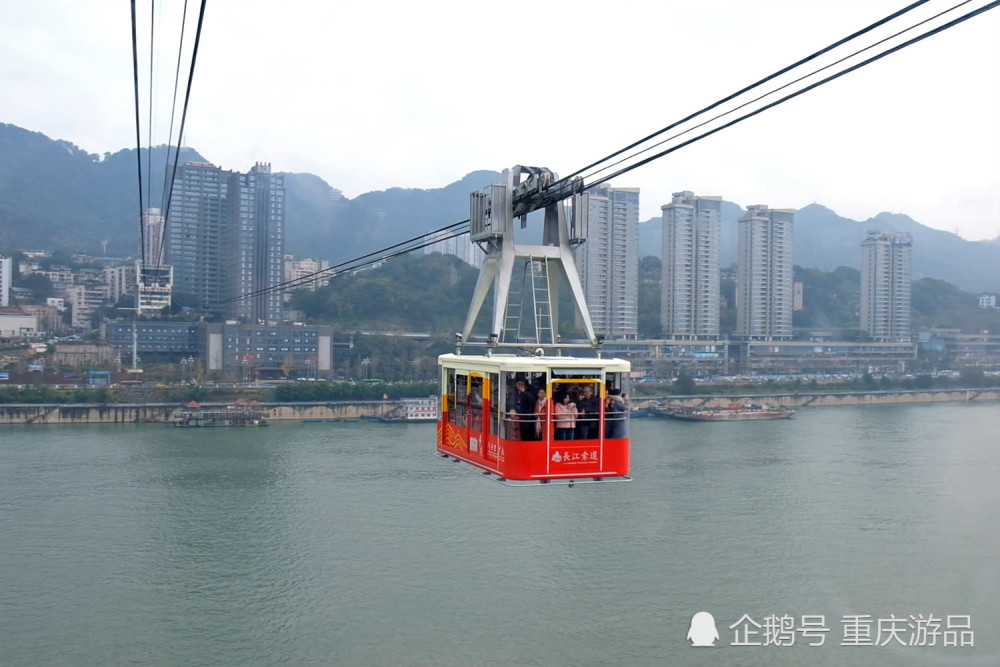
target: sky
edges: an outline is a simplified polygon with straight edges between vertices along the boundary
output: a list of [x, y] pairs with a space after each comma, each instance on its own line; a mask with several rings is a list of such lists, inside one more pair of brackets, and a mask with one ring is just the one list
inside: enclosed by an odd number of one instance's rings
[[[273, 171], [316, 174], [351, 198], [377, 189], [443, 187], [478, 169], [501, 170], [519, 164], [546, 167], [563, 176], [576, 171], [906, 6], [905, 0], [615, 0], [540, 0], [523, 4], [455, 1], [208, 0], [185, 123], [184, 142], [223, 169], [246, 171], [257, 162], [270, 162]], [[1000, 238], [1000, 7], [983, 14], [612, 180], [611, 186], [640, 188], [641, 220], [657, 217], [674, 192], [688, 190], [741, 204], [797, 209], [817, 202], [850, 219], [865, 220], [882, 212], [903, 213], [923, 224], [974, 240]], [[0, 121], [62, 139], [96, 155], [137, 147], [130, 8], [124, 0], [0, 0]], [[184, 46], [179, 47], [183, 1], [157, 1], [136, 3], [139, 45], [141, 145], [176, 144], [200, 1], [190, 0]], [[959, 4], [962, 0], [932, 0], [877, 34], [880, 38]], [[948, 18], [988, 4], [988, 0], [969, 0]], [[182, 72], [177, 104], [172, 99], [179, 51]], [[857, 48], [877, 40], [865, 36]]]

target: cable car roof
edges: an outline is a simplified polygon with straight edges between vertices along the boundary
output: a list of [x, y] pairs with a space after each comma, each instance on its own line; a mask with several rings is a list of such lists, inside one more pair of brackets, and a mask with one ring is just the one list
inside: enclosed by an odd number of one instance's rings
[[539, 372], [551, 369], [557, 374], [559, 369], [581, 371], [593, 369], [595, 373], [602, 371], [607, 372], [628, 372], [631, 368], [630, 361], [616, 358], [553, 356], [522, 356], [503, 354], [484, 355], [446, 354], [439, 357], [439, 364], [444, 367], [477, 371], [512, 371]]

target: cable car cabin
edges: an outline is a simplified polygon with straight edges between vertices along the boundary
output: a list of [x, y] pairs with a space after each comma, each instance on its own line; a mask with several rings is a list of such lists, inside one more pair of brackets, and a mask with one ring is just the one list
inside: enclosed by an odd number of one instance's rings
[[438, 358], [441, 371], [441, 409], [437, 432], [437, 450], [441, 456], [472, 465], [510, 485], [562, 482], [629, 481], [629, 412], [626, 401], [630, 362], [618, 359], [582, 358], [556, 356], [523, 357], [499, 354], [488, 356], [446, 354]]

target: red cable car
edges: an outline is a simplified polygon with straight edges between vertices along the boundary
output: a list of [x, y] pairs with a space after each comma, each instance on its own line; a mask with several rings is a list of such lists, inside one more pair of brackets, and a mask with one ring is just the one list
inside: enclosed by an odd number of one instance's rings
[[[602, 338], [594, 333], [572, 249], [586, 240], [589, 202], [581, 180], [561, 181], [547, 169], [518, 166], [504, 172], [505, 180], [471, 196], [469, 237], [486, 253], [463, 332], [457, 335], [457, 352], [440, 356], [441, 408], [437, 431], [437, 451], [441, 456], [469, 465], [508, 484], [630, 481], [627, 394], [630, 365], [626, 360], [601, 358]], [[576, 309], [575, 323], [582, 325], [587, 341], [564, 341], [559, 332], [559, 290], [568, 287]], [[528, 213], [544, 208], [542, 244], [515, 244], [514, 220], [518, 218], [525, 229]], [[493, 290], [492, 332], [478, 340], [471, 336], [485, 298]], [[590, 356], [563, 356], [564, 349], [587, 348]], [[463, 355], [463, 346], [485, 346], [485, 354]], [[568, 224], [563, 200], [572, 197], [571, 216]], [[524, 269], [515, 277], [517, 265]]]
[[439, 357], [442, 375], [441, 411], [437, 432], [437, 451], [442, 455], [476, 467], [505, 483], [627, 481], [629, 470], [628, 410], [624, 399], [630, 364], [624, 360], [551, 356], [520, 357], [511, 355], [471, 356], [452, 354]]

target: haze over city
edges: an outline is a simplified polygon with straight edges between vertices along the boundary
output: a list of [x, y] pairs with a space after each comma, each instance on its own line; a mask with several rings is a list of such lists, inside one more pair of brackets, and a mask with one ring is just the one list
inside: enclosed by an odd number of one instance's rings
[[[566, 175], [904, 7], [895, 1], [647, 3], [548, 2], [528, 8], [448, 2], [284, 3], [249, 2], [207, 3], [183, 142], [219, 166], [242, 171], [262, 160], [278, 171], [315, 173], [349, 197], [389, 187], [440, 188], [475, 170], [534, 163]], [[975, 240], [1000, 237], [1000, 11], [992, 10], [615, 180], [613, 186], [641, 188], [641, 219], [657, 217], [673, 191], [688, 190], [741, 203], [796, 209], [817, 202], [859, 221], [885, 211], [904, 213], [921, 223]], [[136, 146], [131, 23], [128, 5], [111, 1], [19, 3], [3, 0], [4, 21], [0, 28], [0, 119], [101, 154]], [[150, 68], [149, 7], [137, 3], [142, 144], [175, 143], [198, 9], [189, 7], [173, 136], [169, 132], [182, 3], [157, 3], [152, 132], [148, 137]], [[841, 55], [952, 7], [952, 3], [931, 1]], [[937, 24], [988, 3], [975, 1], [945, 16]]]

